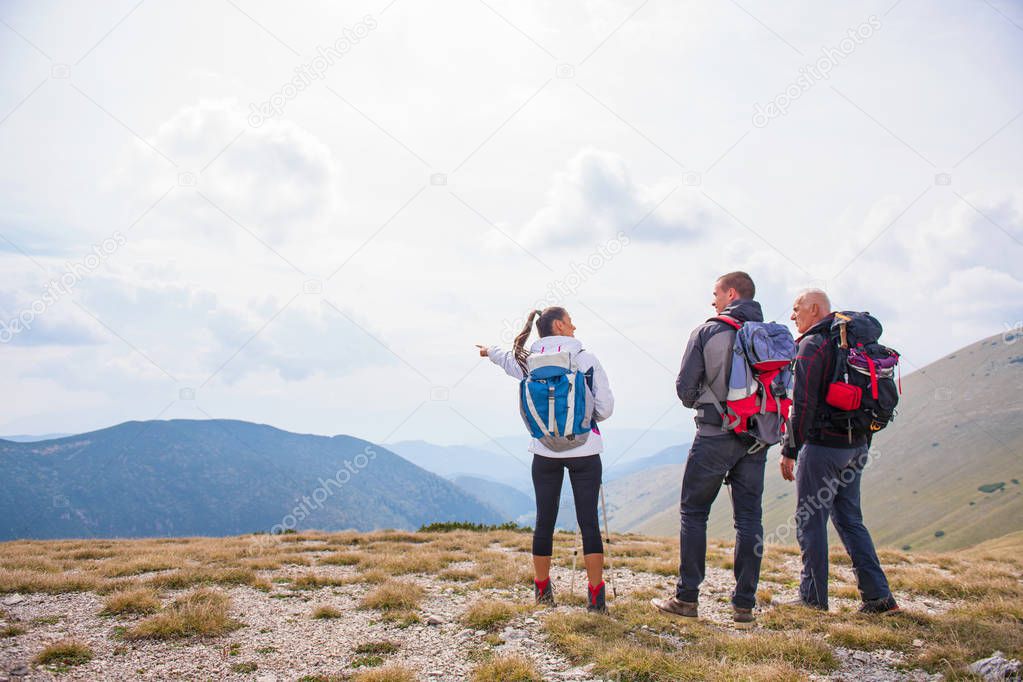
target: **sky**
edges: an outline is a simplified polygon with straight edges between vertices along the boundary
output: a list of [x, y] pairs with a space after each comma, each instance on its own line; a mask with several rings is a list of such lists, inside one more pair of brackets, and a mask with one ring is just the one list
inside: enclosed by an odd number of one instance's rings
[[473, 0], [270, 3], [244, 0], [60, 3], [5, 1], [0, 10], [0, 378], [8, 388], [0, 433], [82, 432], [130, 420], [232, 417], [301, 432], [354, 435], [377, 442], [476, 443], [521, 432], [514, 382], [477, 354], [474, 343], [508, 345], [531, 308], [554, 303], [569, 309], [583, 343], [605, 366], [618, 403], [605, 429], [692, 431], [692, 416], [675, 398], [674, 379], [688, 333], [709, 316], [714, 278], [737, 268], [752, 274], [768, 319], [787, 321], [793, 296], [805, 286], [824, 287], [839, 308], [872, 311], [885, 324], [884, 342], [902, 352], [907, 372], [981, 338], [1023, 325], [1023, 3], [994, 0], [968, 3], [916, 0], [853, 3]]

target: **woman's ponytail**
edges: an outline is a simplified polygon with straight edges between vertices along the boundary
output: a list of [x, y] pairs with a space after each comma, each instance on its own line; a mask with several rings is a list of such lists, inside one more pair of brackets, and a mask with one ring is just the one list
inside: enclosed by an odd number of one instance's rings
[[525, 348], [525, 344], [530, 334], [534, 321], [543, 313], [539, 310], [532, 310], [529, 315], [521, 332], [514, 338], [513, 349], [515, 358], [524, 374], [527, 373], [526, 359], [530, 353]]

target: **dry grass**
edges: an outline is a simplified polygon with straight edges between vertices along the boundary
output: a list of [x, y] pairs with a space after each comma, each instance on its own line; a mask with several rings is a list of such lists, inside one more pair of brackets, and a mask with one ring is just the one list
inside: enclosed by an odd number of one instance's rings
[[405, 581], [391, 580], [380, 585], [367, 594], [360, 603], [360, 608], [367, 609], [374, 609], [384, 611], [406, 611], [417, 609], [424, 595], [423, 589], [417, 584]]
[[905, 651], [911, 648], [913, 640], [912, 633], [893, 629], [884, 625], [856, 622], [858, 623], [834, 623], [826, 627], [830, 642], [843, 647], [864, 650], [872, 650], [880, 648]]
[[[761, 626], [788, 634], [796, 631], [829, 636], [828, 641], [837, 645], [869, 651], [880, 649], [902, 650], [908, 654], [908, 664], [933, 672], [955, 673], [971, 662], [990, 655], [993, 650], [1000, 650], [1018, 659], [1023, 653], [1023, 608], [1018, 599], [993, 596], [970, 602], [944, 613], [932, 615], [909, 611], [882, 617], [873, 617], [850, 613], [825, 613], [795, 606], [778, 607], [768, 611], [759, 618]], [[911, 646], [916, 638], [926, 643], [921, 649]]]
[[[616, 567], [627, 568], [633, 571], [653, 573], [658, 575], [669, 576], [677, 576], [679, 564], [678, 558], [671, 559], [655, 557], [642, 557], [638, 558], [624, 558], [615, 560]], [[710, 561], [709, 565], [714, 565]]]
[[350, 578], [330, 576], [321, 574], [307, 573], [294, 579], [291, 586], [296, 589], [318, 589], [323, 587], [344, 586], [354, 581]]
[[93, 657], [92, 649], [84, 643], [71, 639], [65, 639], [48, 645], [38, 654], [33, 659], [35, 663], [42, 665], [48, 665], [60, 668], [84, 664], [90, 661]]
[[[1022, 533], [1008, 541], [957, 552], [911, 553], [882, 549], [878, 551], [897, 597], [910, 604], [923, 598], [942, 602], [935, 613], [908, 612], [884, 618], [862, 616], [847, 610], [829, 613], [772, 604], [780, 590], [796, 585], [795, 547], [771, 546], [763, 561], [760, 628], [740, 633], [705, 621], [689, 622], [656, 612], [646, 601], [663, 591], [630, 589], [613, 602], [613, 618], [595, 618], [584, 613], [544, 612], [545, 626], [552, 643], [576, 664], [594, 663], [593, 676], [626, 680], [725, 679], [798, 679], [834, 669], [833, 646], [862, 650], [893, 649], [904, 653], [907, 668], [918, 667], [959, 679], [964, 665], [999, 649], [1011, 657], [1023, 658], [1023, 584], [1020, 580]], [[403, 628], [419, 621], [424, 588], [395, 576], [417, 574], [454, 584], [459, 593], [485, 588], [525, 590], [531, 581], [530, 535], [511, 531], [478, 532], [458, 530], [450, 532], [300, 533], [271, 537], [26, 541], [0, 543], [0, 593], [49, 594], [90, 591], [105, 596], [102, 614], [149, 616], [125, 633], [127, 639], [215, 636], [239, 627], [228, 615], [228, 597], [210, 587], [272, 589], [269, 579], [296, 589], [273, 595], [309, 602], [309, 594], [297, 591], [349, 585], [370, 586], [359, 608], [377, 610], [375, 617]], [[625, 535], [614, 537], [615, 566], [672, 577], [677, 572], [678, 548], [674, 541]], [[488, 599], [469, 606], [461, 620], [469, 627], [493, 631], [529, 609], [512, 601]], [[515, 679], [515, 667], [499, 668], [489, 645], [483, 644], [475, 661], [494, 664], [477, 668], [495, 679]], [[846, 568], [839, 569], [831, 586], [833, 596], [859, 600]], [[712, 540], [708, 547], [708, 565], [721, 567], [731, 562], [731, 545]], [[570, 565], [575, 536], [559, 532], [555, 538], [557, 565]], [[17, 637], [32, 625], [1, 613], [0, 637]], [[356, 652], [364, 665], [381, 665], [389, 651], [368, 648]], [[386, 676], [360, 679], [403, 679], [401, 669], [383, 667], [359, 673]], [[161, 610], [161, 590], [194, 590]], [[315, 601], [307, 607], [312, 617], [337, 617], [342, 611], [324, 605], [320, 616]], [[581, 597], [558, 593], [559, 603], [582, 606]], [[834, 560], [840, 567], [849, 564], [843, 552], [836, 550]], [[295, 573], [293, 566], [319, 566], [319, 570]]]
[[386, 582], [391, 579], [390, 575], [384, 572], [377, 570], [369, 570], [363, 571], [350, 578], [353, 583], [380, 584]]
[[206, 588], [199, 588], [177, 600], [169, 607], [160, 613], [144, 620], [125, 633], [126, 639], [173, 639], [197, 636], [216, 636], [224, 634], [240, 627], [240, 623], [230, 618], [228, 614], [229, 598], [226, 594]]
[[861, 600], [861, 595], [859, 591], [856, 587], [848, 585], [832, 584], [828, 589], [830, 597], [854, 600]]
[[318, 563], [324, 565], [341, 565], [345, 566], [352, 565], [357, 565], [365, 559], [365, 555], [360, 552], [343, 551], [345, 552], [335, 552], [319, 559]]
[[457, 582], [470, 582], [479, 579], [480, 575], [477, 571], [469, 569], [462, 569], [448, 568], [438, 573], [437, 577], [442, 580]]
[[63, 564], [45, 557], [41, 557], [36, 555], [25, 555], [20, 554], [16, 555], [3, 557], [0, 561], [0, 569], [11, 570], [13, 571], [20, 570], [32, 572], [53, 573], [61, 572], [63, 568]]
[[104, 561], [98, 569], [98, 574], [112, 578], [139, 575], [145, 573], [180, 568], [184, 565], [183, 560], [170, 556], [151, 555], [128, 560], [114, 561]]
[[779, 633], [754, 631], [738, 636], [726, 635], [708, 638], [707, 643], [713, 656], [738, 663], [758, 664], [772, 662], [787, 663], [796, 667], [820, 673], [830, 672], [838, 667], [838, 663], [830, 647], [819, 638], [801, 632]]
[[162, 606], [158, 593], [150, 588], [139, 588], [114, 592], [107, 596], [101, 615], [114, 615], [133, 614], [146, 615], [158, 612]]
[[97, 546], [97, 547], [73, 550], [63, 552], [56, 554], [57, 558], [76, 561], [89, 560], [98, 560], [110, 558], [117, 556], [118, 552], [112, 549]]
[[394, 543], [379, 543], [371, 545], [361, 555], [358, 566], [370, 570], [378, 570], [393, 575], [420, 574], [434, 574], [454, 562], [470, 558], [460, 553], [439, 551], [420, 548], [411, 551]]
[[94, 576], [86, 574], [71, 572], [58, 573], [35, 571], [24, 569], [0, 571], [0, 593], [10, 593], [14, 592], [29, 593], [43, 593], [54, 594], [74, 592], [83, 592], [95, 590], [100, 584], [100, 580]]
[[542, 678], [532, 662], [524, 656], [503, 656], [478, 665], [472, 672], [471, 679], [475, 682], [541, 682]]
[[315, 608], [312, 613], [312, 618], [317, 619], [335, 619], [343, 617], [344, 613], [338, 608], [328, 605], [320, 605]]
[[508, 622], [515, 617], [525, 612], [526, 608], [522, 605], [511, 602], [488, 599], [489, 600], [478, 601], [471, 605], [461, 618], [462, 622], [476, 630], [491, 630]]
[[527, 557], [512, 555], [505, 552], [490, 550], [484, 550], [475, 559], [477, 573], [481, 576], [473, 586], [480, 588], [507, 588], [530, 583], [533, 577], [532, 567]]
[[388, 622], [399, 628], [406, 628], [423, 622], [422, 617], [418, 611], [407, 609], [396, 609], [392, 610], [383, 611], [381, 615], [381, 620]]
[[365, 540], [370, 543], [391, 542], [397, 543], [416, 544], [427, 543], [440, 537], [439, 533], [423, 533], [410, 531], [388, 530], [382, 530], [364, 534]]
[[154, 576], [146, 580], [146, 584], [155, 588], [182, 589], [199, 585], [246, 585], [263, 590], [269, 590], [272, 586], [264, 579], [259, 578], [253, 570], [239, 567], [217, 568], [200, 567], [179, 569], [168, 573]]
[[355, 649], [355, 653], [360, 654], [366, 654], [387, 655], [392, 654], [398, 651], [399, 645], [392, 641], [388, 640], [375, 641], [367, 642], [357, 645]]
[[554, 613], [547, 616], [543, 624], [553, 642], [573, 663], [595, 662], [594, 672], [613, 679], [638, 680], [770, 679], [799, 679], [812, 672], [827, 672], [836, 668], [837, 663], [831, 650], [819, 637], [797, 632], [785, 634], [759, 631], [739, 633], [722, 629], [702, 621], [687, 621], [658, 613], [645, 603], [645, 593], [642, 600], [631, 595], [617, 602], [612, 619], [577, 613]]
[[370, 670], [362, 671], [355, 674], [350, 678], [351, 682], [416, 682], [416, 675], [414, 671], [407, 667], [395, 664], [394, 664]]
[[932, 567], [916, 565], [890, 567], [887, 572], [892, 589], [896, 592], [903, 591], [949, 599], [966, 599], [993, 596], [1023, 596], [1023, 588], [1018, 579], [1018, 572], [996, 566], [982, 564], [978, 562], [962, 572], [952, 574]]
[[8, 624], [0, 628], [0, 638], [4, 638], [15, 637], [25, 633], [26, 629], [22, 626], [14, 624]]

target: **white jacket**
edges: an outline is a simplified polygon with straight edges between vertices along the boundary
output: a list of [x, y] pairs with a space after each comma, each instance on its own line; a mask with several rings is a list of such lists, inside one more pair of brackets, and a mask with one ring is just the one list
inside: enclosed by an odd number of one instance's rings
[[[531, 345], [530, 352], [536, 354], [569, 351], [575, 354], [579, 369], [584, 373], [593, 367], [594, 422], [600, 422], [611, 416], [614, 406], [614, 399], [605, 370], [593, 354], [583, 349], [580, 341], [574, 337], [556, 336], [549, 336], [538, 339]], [[562, 458], [586, 456], [601, 453], [603, 449], [602, 435], [593, 430], [583, 445], [563, 452], [555, 452], [547, 448], [537, 438], [532, 438], [529, 447], [529, 452], [551, 458]], [[488, 355], [491, 361], [505, 370], [507, 374], [518, 380], [524, 379], [524, 373], [515, 358], [513, 350], [502, 350], [496, 346], [488, 348]]]

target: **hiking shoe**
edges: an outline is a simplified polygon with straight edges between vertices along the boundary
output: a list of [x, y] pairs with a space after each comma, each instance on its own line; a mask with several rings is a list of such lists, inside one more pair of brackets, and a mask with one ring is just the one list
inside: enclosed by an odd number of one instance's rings
[[756, 619], [753, 613], [753, 609], [749, 609], [738, 607], [733, 605], [733, 621], [738, 624], [752, 624], [756, 622]]
[[593, 613], [608, 614], [606, 603], [605, 584], [603, 580], [597, 587], [588, 585], [588, 596], [587, 611]]
[[875, 600], [865, 600], [859, 610], [860, 613], [874, 615], [896, 613], [901, 610], [896, 601], [892, 595], [888, 595], [887, 597]]
[[673, 596], [667, 599], [654, 598], [650, 600], [651, 604], [660, 610], [671, 614], [689, 618], [696, 618], [698, 614], [697, 602], [687, 602], [679, 600], [677, 597]]
[[553, 588], [551, 580], [549, 576], [545, 581], [538, 581], [534, 580], [534, 592], [535, 602], [537, 605], [552, 606], [556, 606], [553, 593]]

